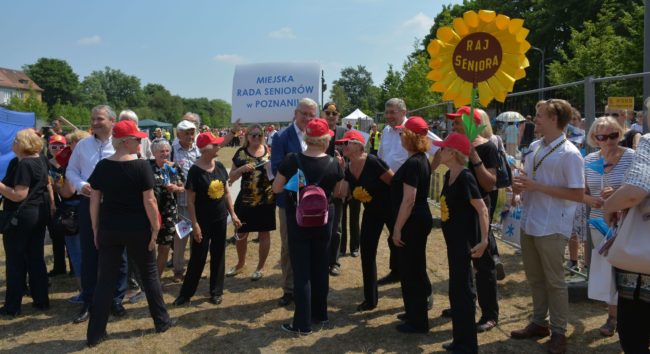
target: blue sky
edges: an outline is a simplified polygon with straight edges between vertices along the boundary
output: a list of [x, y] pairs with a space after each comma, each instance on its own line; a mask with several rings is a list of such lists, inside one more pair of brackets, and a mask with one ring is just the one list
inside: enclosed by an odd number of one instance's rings
[[173, 93], [186, 97], [220, 98], [230, 102], [234, 67], [240, 63], [286, 62], [319, 62], [322, 66], [329, 89], [344, 67], [363, 65], [372, 73], [375, 85], [382, 82], [389, 64], [399, 69], [412, 49], [415, 39], [421, 40], [427, 33], [443, 3], [457, 3], [461, 1], [407, 0], [354, 0], [314, 1], [268, 0], [210, 1], [206, 0], [170, 1], [119, 0], [115, 1], [73, 0], [48, 1], [22, 0], [8, 2], [2, 6], [0, 67], [19, 69], [25, 64], [31, 64], [41, 57], [59, 58], [67, 61], [82, 79], [91, 72], [108, 66], [139, 77], [142, 83], [160, 83]]

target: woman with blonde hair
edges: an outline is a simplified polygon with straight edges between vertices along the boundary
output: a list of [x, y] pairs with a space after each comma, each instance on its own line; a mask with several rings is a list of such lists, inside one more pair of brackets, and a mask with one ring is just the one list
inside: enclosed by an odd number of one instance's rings
[[455, 352], [478, 353], [477, 332], [477, 325], [474, 321], [475, 311], [474, 299], [476, 295], [473, 289], [472, 261], [481, 258], [488, 245], [488, 209], [483, 200], [476, 179], [466, 166], [470, 154], [471, 144], [465, 135], [453, 132], [443, 141], [437, 141], [433, 144], [441, 148], [441, 162], [449, 168], [445, 175], [443, 188], [440, 201], [441, 217], [443, 234], [447, 245], [447, 256], [449, 264], [449, 298], [451, 306], [453, 341], [442, 346], [446, 349]]
[[405, 322], [398, 325], [397, 330], [404, 333], [426, 333], [429, 329], [427, 309], [427, 299], [431, 292], [431, 286], [426, 269], [426, 248], [427, 238], [432, 226], [432, 218], [427, 199], [428, 195], [431, 170], [428, 159], [425, 153], [430, 148], [430, 142], [427, 137], [428, 125], [421, 117], [410, 117], [403, 126], [397, 126], [396, 129], [400, 129], [401, 144], [408, 154], [408, 158], [396, 172], [392, 179], [390, 192], [392, 208], [392, 218], [395, 222], [393, 227], [392, 240], [397, 248], [402, 294], [405, 310], [405, 314], [398, 317]]
[[45, 227], [49, 219], [50, 211], [48, 202], [49, 186], [48, 169], [46, 159], [39, 154], [43, 148], [43, 141], [32, 128], [28, 128], [17, 132], [12, 148], [17, 157], [10, 162], [6, 177], [0, 183], [0, 194], [3, 198], [3, 231], [3, 242], [6, 259], [6, 272], [7, 276], [4, 306], [0, 310], [0, 315], [16, 317], [20, 314], [22, 298], [25, 293], [25, 284], [29, 273], [29, 284], [34, 307], [41, 310], [49, 309], [48, 282], [44, 256], [44, 247]]
[[270, 232], [276, 228], [275, 217], [275, 196], [272, 190], [271, 182], [268, 178], [266, 166], [270, 161], [270, 152], [264, 141], [264, 130], [261, 125], [255, 124], [247, 129], [244, 135], [244, 145], [236, 151], [232, 159], [233, 165], [229, 175], [229, 183], [231, 183], [242, 177], [240, 192], [235, 201], [235, 212], [240, 218], [242, 225], [237, 231], [237, 237], [236, 246], [238, 258], [238, 264], [227, 271], [226, 276], [235, 276], [243, 270], [245, 264], [248, 241], [247, 237], [250, 232], [258, 232], [259, 246], [259, 258], [257, 268], [250, 276], [251, 280], [256, 281], [263, 277], [263, 270], [270, 248]]

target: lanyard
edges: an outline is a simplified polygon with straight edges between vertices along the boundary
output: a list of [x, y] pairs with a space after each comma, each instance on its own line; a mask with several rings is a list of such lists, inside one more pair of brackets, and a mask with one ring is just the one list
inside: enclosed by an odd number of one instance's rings
[[541, 158], [539, 162], [536, 162], [537, 158], [537, 155], [542, 148], [537, 149], [533, 158], [533, 178], [537, 177], [536, 176], [536, 173], [539, 168], [544, 160], [561, 146], [568, 140], [565, 137], [563, 140], [556, 145], [548, 152]]

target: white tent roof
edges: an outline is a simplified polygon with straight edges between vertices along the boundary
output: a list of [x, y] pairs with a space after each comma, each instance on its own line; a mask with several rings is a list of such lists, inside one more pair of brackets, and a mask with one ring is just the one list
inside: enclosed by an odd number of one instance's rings
[[357, 107], [357, 109], [347, 116], [343, 118], [343, 122], [348, 123], [346, 122], [351, 121], [353, 122], [360, 119], [363, 120], [371, 120], [372, 122], [372, 118], [367, 115], [359, 109]]

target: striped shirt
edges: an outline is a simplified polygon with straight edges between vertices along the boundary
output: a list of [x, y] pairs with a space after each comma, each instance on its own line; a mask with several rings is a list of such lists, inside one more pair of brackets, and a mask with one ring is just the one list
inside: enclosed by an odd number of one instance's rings
[[[624, 177], [634, 158], [634, 150], [626, 148], [623, 154], [620, 158], [617, 164], [612, 167], [610, 171], [602, 175], [590, 168], [585, 167], [585, 171], [586, 185], [588, 186], [590, 195], [596, 197], [600, 197], [601, 193], [601, 187], [610, 187], [617, 189], [623, 184]], [[587, 155], [585, 158], [585, 166], [587, 166], [591, 163], [593, 163], [601, 158], [600, 150]], [[592, 218], [603, 217], [603, 213], [601, 209], [592, 208], [589, 217]]]

